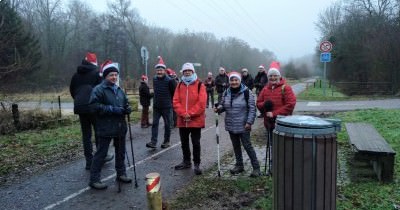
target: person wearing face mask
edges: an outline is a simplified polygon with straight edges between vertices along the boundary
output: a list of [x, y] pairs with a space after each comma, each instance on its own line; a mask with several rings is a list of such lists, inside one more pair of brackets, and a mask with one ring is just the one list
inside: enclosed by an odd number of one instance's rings
[[192, 63], [184, 63], [181, 72], [183, 75], [175, 91], [173, 101], [173, 107], [177, 115], [177, 127], [179, 128], [179, 132], [183, 157], [182, 162], [175, 166], [175, 170], [189, 169], [192, 165], [191, 161], [190, 138], [192, 143], [193, 153], [194, 173], [197, 175], [203, 174], [200, 168], [201, 158], [201, 148], [200, 144], [201, 134], [201, 128], [205, 128], [205, 117], [206, 93], [205, 86], [198, 78]]
[[107, 188], [106, 184], [101, 182], [101, 168], [108, 151], [111, 140], [113, 140], [115, 149], [115, 167], [117, 176], [116, 180], [123, 183], [129, 183], [133, 180], [126, 175], [125, 156], [126, 153], [125, 140], [127, 129], [127, 123], [125, 119], [126, 115], [131, 113], [131, 108], [129, 105], [128, 100], [123, 90], [118, 86], [116, 84], [118, 80], [119, 71], [118, 64], [111, 62], [103, 66], [103, 82], [95, 87], [92, 92], [90, 98], [90, 103], [93, 107], [96, 118], [96, 135], [98, 139], [98, 148], [93, 158], [90, 170], [90, 179], [89, 186], [94, 189], [102, 190]]
[[206, 108], [210, 107], [209, 106], [210, 100], [211, 98], [211, 107], [215, 106], [214, 105], [214, 92], [215, 82], [214, 80], [211, 72], [208, 72], [208, 75], [204, 82], [206, 88], [207, 94], [207, 101]]
[[241, 82], [248, 87], [250, 91], [252, 91], [254, 87], [254, 81], [252, 77], [249, 73], [247, 68], [243, 68], [241, 72], [242, 72], [241, 77], [242, 75], [242, 79]]
[[214, 110], [215, 112], [220, 113], [225, 112], [225, 130], [229, 132], [230, 138], [232, 143], [236, 161], [235, 166], [229, 172], [234, 175], [244, 171], [244, 166], [241, 146], [243, 146], [250, 159], [253, 169], [249, 177], [257, 177], [261, 175], [260, 169], [260, 165], [250, 139], [250, 134], [251, 128], [255, 120], [256, 114], [255, 99], [253, 94], [245, 85], [241, 83], [241, 75], [237, 72], [231, 72], [229, 75], [229, 87], [223, 95], [221, 103]]

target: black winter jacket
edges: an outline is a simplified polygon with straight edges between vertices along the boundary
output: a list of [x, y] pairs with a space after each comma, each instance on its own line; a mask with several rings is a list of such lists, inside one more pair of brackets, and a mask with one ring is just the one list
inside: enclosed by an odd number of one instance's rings
[[244, 85], [246, 85], [251, 91], [254, 87], [254, 81], [251, 75], [249, 74], [245, 77], [246, 76], [242, 76], [242, 80], [241, 80]]
[[175, 80], [170, 78], [171, 77], [165, 76], [160, 78], [156, 76], [153, 78], [154, 94], [153, 107], [159, 109], [163, 109], [172, 108], [172, 100], [176, 86], [177, 85]]
[[[218, 74], [215, 79], [215, 84], [217, 93], [220, 93], [224, 92], [227, 87], [228, 89], [229, 83], [229, 78], [225, 73], [224, 75]], [[225, 83], [225, 87], [224, 85]]]
[[86, 114], [91, 113], [92, 109], [89, 105], [89, 101], [92, 90], [95, 86], [101, 83], [102, 79], [99, 75], [99, 73], [96, 66], [90, 63], [83, 59], [81, 66], [80, 64], [77, 68], [77, 72], [73, 76], [70, 83], [70, 93], [74, 101], [74, 114]]
[[125, 94], [120, 87], [117, 87], [117, 90], [115, 94], [111, 84], [105, 79], [101, 84], [97, 85], [93, 90], [90, 99], [90, 103], [93, 107], [96, 114], [96, 125], [95, 127], [96, 131], [96, 135], [100, 137], [112, 137], [125, 136], [127, 129], [127, 124], [125, 120], [125, 115], [112, 113], [107, 110], [107, 106], [120, 107], [125, 108], [129, 106], [128, 100]]
[[150, 106], [150, 102], [151, 98], [155, 95], [152, 93], [150, 93], [150, 91], [149, 86], [144, 82], [141, 82], [139, 89], [140, 103], [141, 105], [145, 107], [146, 106]]
[[254, 80], [254, 85], [256, 89], [256, 91], [257, 93], [261, 91], [266, 84], [267, 84], [268, 80], [267, 74], [264, 72], [258, 72]]

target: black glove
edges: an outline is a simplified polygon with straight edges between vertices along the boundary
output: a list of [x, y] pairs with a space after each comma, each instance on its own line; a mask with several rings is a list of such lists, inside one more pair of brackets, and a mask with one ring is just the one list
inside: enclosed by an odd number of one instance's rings
[[133, 111], [132, 110], [131, 106], [127, 106], [124, 110], [124, 114], [129, 114]]
[[273, 104], [271, 100], [268, 100], [264, 102], [264, 111], [267, 112], [271, 112], [273, 109]]

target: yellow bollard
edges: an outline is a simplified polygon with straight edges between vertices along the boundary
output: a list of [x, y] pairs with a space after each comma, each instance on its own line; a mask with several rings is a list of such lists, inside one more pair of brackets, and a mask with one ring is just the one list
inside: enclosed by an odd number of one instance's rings
[[154, 172], [146, 175], [146, 185], [147, 193], [148, 205], [148, 209], [153, 210], [161, 210], [162, 208], [162, 199], [160, 187], [160, 174], [155, 172]]

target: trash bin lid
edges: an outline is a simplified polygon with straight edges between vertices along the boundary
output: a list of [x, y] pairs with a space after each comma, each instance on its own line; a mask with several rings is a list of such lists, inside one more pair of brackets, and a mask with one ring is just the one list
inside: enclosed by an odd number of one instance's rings
[[312, 116], [298, 115], [291, 115], [293, 116], [278, 117], [276, 121], [277, 125], [275, 130], [282, 132], [296, 134], [303, 134], [301, 135], [308, 134], [312, 135], [315, 134], [325, 134], [334, 133], [335, 131], [335, 125], [332, 123], [317, 117]]

